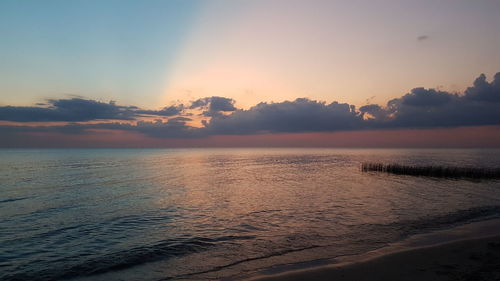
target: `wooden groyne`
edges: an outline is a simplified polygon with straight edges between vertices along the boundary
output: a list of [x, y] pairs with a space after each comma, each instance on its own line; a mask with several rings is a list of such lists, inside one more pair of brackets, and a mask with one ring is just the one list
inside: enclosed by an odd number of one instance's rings
[[466, 167], [442, 166], [431, 166], [433, 165], [425, 166], [407, 165], [395, 164], [373, 163], [361, 163], [361, 172], [382, 172], [401, 175], [421, 176], [445, 178], [457, 178], [480, 179], [500, 179], [500, 168], [488, 168]]

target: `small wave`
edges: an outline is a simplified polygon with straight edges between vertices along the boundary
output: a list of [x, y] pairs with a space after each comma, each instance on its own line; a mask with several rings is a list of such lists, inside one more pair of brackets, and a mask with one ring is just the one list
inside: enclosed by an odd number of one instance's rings
[[402, 226], [407, 225], [414, 229], [426, 229], [431, 230], [436, 228], [449, 227], [470, 222], [496, 217], [500, 216], [500, 205], [494, 205], [492, 206], [488, 206], [471, 208], [469, 209], [461, 210], [443, 215], [435, 216], [428, 216], [418, 220], [414, 221], [404, 221], [396, 223]]
[[0, 200], [0, 204], [5, 203], [18, 201], [32, 198], [30, 197], [21, 197], [17, 198], [12, 198], [8, 199]]
[[[408, 220], [386, 224], [371, 224], [352, 226], [357, 230], [350, 234], [354, 240], [358, 240], [369, 245], [374, 249], [386, 245], [386, 243], [395, 242], [394, 239], [399, 240], [415, 234], [436, 230], [491, 218], [500, 217], [500, 205], [492, 206], [480, 207], [463, 210], [439, 216], [430, 216], [415, 220]], [[180, 275], [162, 279], [161, 281], [182, 279], [199, 275], [221, 271], [228, 268], [256, 260], [262, 260], [278, 256], [282, 256], [290, 253], [329, 247], [336, 245], [324, 245], [314, 245], [298, 248], [289, 249], [273, 252], [267, 255], [252, 257], [235, 261], [234, 262], [218, 266], [207, 270]], [[354, 241], [346, 238], [346, 243], [357, 243]], [[395, 236], [384, 236], [390, 233], [397, 235]]]
[[[203, 237], [180, 238], [164, 240], [156, 243], [98, 256], [86, 256], [82, 254], [66, 258], [66, 260], [59, 260], [54, 263], [37, 266], [28, 271], [19, 270], [1, 273], [0, 280], [29, 280], [38, 281], [55, 280], [86, 276], [121, 270], [148, 263], [205, 251], [212, 247], [233, 241], [252, 240], [257, 236], [229, 235], [209, 238]], [[357, 249], [365, 248], [392, 242], [414, 234], [421, 233], [494, 217], [500, 216], [500, 205], [478, 207], [435, 216], [428, 216], [413, 220], [406, 220], [385, 224], [368, 224], [353, 226], [349, 237], [336, 237], [337, 241], [345, 243], [359, 244]], [[332, 246], [321, 243], [317, 245], [316, 239], [312, 239], [307, 242], [313, 245], [288, 245], [285, 249], [281, 248], [266, 255], [249, 257], [244, 259], [228, 261], [224, 264], [199, 272], [194, 272], [172, 278], [179, 278], [220, 271], [228, 268], [249, 262], [287, 254], [293, 252], [303, 251]], [[47, 233], [41, 235], [55, 235], [62, 231], [72, 230], [72, 226]], [[249, 225], [243, 224], [238, 227], [249, 227]]]
[[[78, 264], [59, 268], [52, 266], [48, 268], [34, 272], [22, 272], [17, 274], [5, 275], [0, 279], [12, 281], [17, 280], [29, 280], [38, 281], [55, 280], [86, 276], [114, 271], [123, 269], [147, 263], [198, 252], [203, 251], [220, 243], [235, 240], [241, 240], [254, 239], [256, 236], [222, 236], [224, 237], [210, 238], [200, 237], [182, 240], [176, 239], [166, 240], [156, 244], [148, 246], [129, 249], [123, 251], [112, 253], [95, 258], [87, 260]], [[75, 260], [82, 257], [74, 257]]]
[[492, 206], [476, 207], [441, 215], [427, 216], [413, 220], [403, 220], [385, 224], [369, 224], [353, 225], [351, 227], [352, 232], [340, 238], [351, 241], [349, 243], [375, 244], [383, 246], [388, 243], [394, 242], [408, 237], [412, 235], [419, 234], [452, 227], [478, 221], [500, 217], [500, 205], [494, 205]]
[[321, 247], [321, 246], [316, 245], [306, 247], [293, 249], [289, 249], [261, 256], [253, 257], [240, 260], [227, 264], [219, 266], [213, 268], [208, 270], [190, 273], [176, 276], [162, 279], [159, 281], [163, 281], [188, 277], [213, 272], [215, 272], [234, 266], [248, 262], [257, 260], [261, 260], [269, 258], [278, 256], [282, 256], [286, 254], [308, 250]]

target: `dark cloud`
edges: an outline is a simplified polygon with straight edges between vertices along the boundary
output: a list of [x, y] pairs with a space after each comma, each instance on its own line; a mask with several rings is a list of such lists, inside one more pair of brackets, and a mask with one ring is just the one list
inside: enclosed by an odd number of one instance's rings
[[[363, 119], [370, 119], [383, 120], [387, 119], [388, 115], [386, 110], [380, 106], [375, 104], [369, 104], [371, 105], [366, 105], [359, 108], [359, 110], [362, 115]], [[369, 113], [369, 116], [365, 115]]]
[[182, 105], [166, 107], [161, 110], [143, 110], [133, 106], [119, 106], [113, 101], [106, 103], [98, 101], [79, 98], [72, 98], [70, 99], [52, 99], [47, 101], [47, 104], [39, 103], [35, 106], [6, 106], [0, 107], [0, 120], [6, 121], [23, 122], [54, 122], [58, 121], [69, 122], [79, 122], [95, 120], [133, 120], [140, 115], [174, 116], [180, 114], [183, 109]]
[[429, 39], [429, 36], [425, 35], [422, 35], [417, 37], [417, 41], [424, 41]]
[[157, 120], [153, 122], [139, 121], [136, 125], [122, 124], [116, 124], [112, 125], [108, 124], [103, 124], [97, 127], [98, 128], [115, 129], [133, 131], [139, 132], [145, 135], [158, 138], [188, 138], [199, 137], [203, 136], [203, 130], [198, 128], [192, 127], [187, 125], [186, 122], [191, 120], [190, 118], [180, 117], [176, 117], [170, 119], [166, 122], [162, 120]]
[[109, 122], [91, 124], [83, 123], [71, 123], [64, 125], [34, 126], [22, 126], [0, 125], [0, 133], [5, 134], [31, 133], [35, 132], [40, 133], [86, 134], [98, 129], [130, 131], [133, 132], [138, 132], [148, 136], [160, 138], [190, 138], [203, 136], [204, 130], [188, 126], [186, 122], [191, 120], [190, 118], [180, 117], [176, 117], [165, 121], [160, 119], [153, 121], [139, 121], [135, 123]]
[[210, 102], [209, 109], [211, 111], [224, 111], [226, 112], [231, 111], [235, 111], [236, 109], [234, 105], [235, 101], [232, 99], [221, 97], [217, 97], [215, 96], [210, 98]]
[[423, 107], [430, 107], [441, 106], [451, 101], [453, 96], [448, 93], [444, 92], [437, 91], [433, 89], [415, 88], [408, 94], [402, 97], [402, 104], [410, 106]]
[[92, 124], [75, 124], [67, 126], [64, 126], [66, 131], [70, 130], [79, 131], [84, 133], [90, 129], [97, 129], [120, 130], [138, 132], [148, 136], [163, 138], [185, 138], [198, 137], [201, 133], [199, 129], [188, 126], [186, 122], [191, 120], [190, 118], [180, 117], [176, 117], [165, 121], [160, 119], [153, 121], [139, 121], [134, 124], [116, 122]]
[[0, 120], [22, 122], [37, 122], [60, 121], [74, 122], [77, 121], [86, 121], [102, 119], [132, 120], [134, 114], [130, 107], [117, 106], [114, 102], [106, 103], [78, 98], [70, 99], [49, 100], [47, 107], [20, 107], [8, 106], [0, 107]]
[[302, 132], [323, 131], [346, 130], [362, 127], [362, 120], [356, 111], [354, 106], [335, 102], [330, 104], [302, 98], [294, 101], [287, 101], [279, 103], [261, 103], [247, 110], [238, 110], [227, 116], [215, 116], [206, 125], [207, 130], [213, 134], [242, 134], [263, 133], [286, 132]]
[[[71, 134], [84, 134], [94, 129], [100, 129], [132, 131], [156, 138], [192, 138], [216, 135], [276, 133], [318, 132], [350, 130], [404, 128], [427, 128], [494, 125], [500, 125], [500, 73], [496, 73], [492, 82], [488, 82], [485, 75], [480, 75], [462, 95], [432, 89], [416, 88], [399, 98], [391, 100], [384, 106], [373, 104], [362, 106], [357, 110], [354, 105], [335, 102], [329, 103], [302, 98], [291, 101], [272, 103], [260, 103], [246, 110], [235, 108], [233, 99], [221, 97], [209, 97], [197, 100], [188, 105], [170, 106], [158, 111], [146, 110], [131, 106], [127, 107], [117, 105], [113, 102], [106, 103], [78, 98], [62, 100], [50, 100], [47, 106], [33, 107], [0, 107], [0, 120], [24, 122], [43, 121], [66, 121], [71, 123], [63, 126], [0, 126], [0, 131], [3, 135], [27, 132], [55, 132]], [[124, 122], [102, 122], [98, 124], [76, 123], [80, 121], [97, 120], [133, 120], [142, 115], [171, 116], [168, 120]], [[211, 117], [203, 122], [203, 127], [199, 128], [190, 126], [187, 109], [202, 109], [203, 115]]]
[[486, 80], [486, 75], [482, 74], [474, 81], [473, 86], [468, 88], [465, 92], [465, 98], [476, 101], [491, 102], [500, 102], [500, 72], [495, 74], [492, 82], [490, 84]]
[[222, 112], [231, 112], [236, 110], [235, 104], [235, 100], [228, 98], [216, 96], [211, 96], [213, 97], [208, 97], [197, 100], [191, 103], [190, 109], [203, 109], [204, 111], [202, 115], [209, 117], [223, 116]]
[[178, 115], [182, 113], [184, 109], [184, 105], [175, 105], [167, 107], [166, 107], [160, 110], [154, 111], [156, 110], [139, 110], [135, 111], [135, 113], [140, 114], [150, 115], [165, 116], [173, 116]]
[[479, 76], [471, 87], [466, 90], [464, 96], [434, 89], [415, 88], [409, 93], [399, 98], [391, 100], [383, 107], [375, 104], [363, 106], [357, 111], [353, 105], [339, 103], [335, 102], [330, 104], [306, 99], [276, 103], [261, 103], [247, 110], [237, 110], [230, 114], [214, 116], [210, 121], [205, 123], [208, 134], [253, 134], [257, 133], [310, 132], [388, 128], [426, 128], [493, 125], [500, 125], [500, 73], [497, 73], [491, 83], [487, 82], [484, 75]]
[[488, 83], [484, 74], [480, 75], [475, 81], [473, 87], [469, 87], [463, 95], [454, 94], [431, 89], [417, 88], [400, 98], [389, 101], [386, 107], [383, 108], [377, 105], [372, 105], [361, 107], [362, 113], [368, 113], [376, 118], [369, 120], [371, 127], [402, 128], [422, 128], [464, 126], [500, 125], [500, 73], [497, 73], [491, 83]]

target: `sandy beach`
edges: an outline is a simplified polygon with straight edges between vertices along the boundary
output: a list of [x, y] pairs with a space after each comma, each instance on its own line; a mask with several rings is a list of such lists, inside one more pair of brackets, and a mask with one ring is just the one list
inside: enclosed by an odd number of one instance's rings
[[384, 248], [358, 256], [340, 258], [337, 264], [308, 269], [293, 271], [272, 275], [255, 277], [248, 280], [269, 281], [276, 281], [315, 280], [319, 281], [328, 280], [360, 281], [367, 280], [434, 280], [438, 281], [451, 280], [500, 280], [500, 219], [473, 223], [451, 229], [438, 231], [429, 234], [417, 235], [401, 242], [396, 243]]

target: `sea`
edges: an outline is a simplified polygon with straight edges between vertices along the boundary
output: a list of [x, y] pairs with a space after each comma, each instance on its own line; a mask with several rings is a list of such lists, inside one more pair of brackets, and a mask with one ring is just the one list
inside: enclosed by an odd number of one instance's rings
[[259, 274], [276, 273], [288, 270], [335, 263], [338, 258], [367, 252], [421, 233], [425, 233], [482, 220], [500, 217], [500, 181], [431, 178], [360, 171], [362, 162], [375, 162], [420, 165], [444, 165], [474, 167], [500, 167], [500, 150], [472, 149], [333, 149], [301, 148], [194, 148], [190, 149], [0, 149], [0, 280], [238, 280]]

